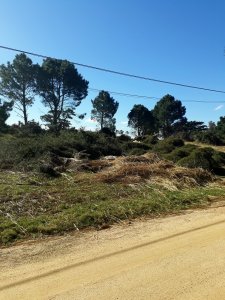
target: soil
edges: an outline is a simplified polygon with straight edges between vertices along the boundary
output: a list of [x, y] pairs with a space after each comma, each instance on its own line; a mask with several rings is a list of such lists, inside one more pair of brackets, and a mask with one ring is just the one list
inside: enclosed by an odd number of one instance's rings
[[29, 241], [6, 248], [0, 249], [0, 266], [1, 270], [0, 291], [0, 299], [30, 299], [83, 299], [114, 300], [119, 299], [123, 300], [140, 299], [162, 300], [177, 299], [187, 300], [196, 299], [225, 299], [225, 207], [213, 207], [203, 210], [189, 211], [184, 214], [151, 220], [138, 220], [131, 223], [122, 223], [105, 230], [98, 231], [78, 232], [71, 235], [45, 239], [38, 241]]

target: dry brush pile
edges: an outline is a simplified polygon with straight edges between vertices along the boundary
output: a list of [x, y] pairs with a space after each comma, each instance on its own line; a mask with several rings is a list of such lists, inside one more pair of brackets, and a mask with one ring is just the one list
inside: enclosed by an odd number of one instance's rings
[[96, 174], [96, 180], [107, 183], [120, 182], [128, 184], [137, 183], [142, 183], [146, 182], [151, 183], [155, 183], [161, 185], [165, 188], [172, 190], [175, 189], [179, 189], [191, 187], [202, 186], [206, 184], [215, 180], [212, 174], [206, 170], [199, 168], [191, 168], [180, 167], [169, 161], [160, 159], [157, 155], [152, 153], [150, 153], [140, 156], [121, 157], [117, 158], [109, 165], [107, 167]]

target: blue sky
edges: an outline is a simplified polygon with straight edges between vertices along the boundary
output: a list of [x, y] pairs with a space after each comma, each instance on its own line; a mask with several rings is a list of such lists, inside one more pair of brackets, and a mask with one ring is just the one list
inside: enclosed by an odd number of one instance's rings
[[[0, 44], [3, 45], [82, 63], [144, 76], [170, 81], [216, 89], [225, 90], [225, 58], [224, 54], [225, 44], [225, 1], [221, 0], [178, 0], [125, 0], [121, 1], [105, 0], [21, 0], [0, 0]], [[218, 121], [219, 117], [225, 114], [225, 94], [219, 94], [117, 76], [80, 67], [76, 68], [89, 82], [89, 86], [93, 88], [107, 90], [151, 96], [161, 97], [168, 93], [181, 100], [186, 107], [188, 119], [207, 122], [211, 120]], [[126, 129], [127, 115], [134, 104], [142, 104], [152, 110], [157, 100], [138, 99], [112, 95], [119, 103], [119, 108], [116, 116], [118, 129]], [[81, 113], [86, 112], [88, 117], [83, 121], [74, 121], [75, 126], [95, 127], [97, 125], [90, 122], [91, 100], [97, 96], [97, 92], [91, 92], [77, 110]], [[38, 100], [30, 111], [30, 119], [38, 117], [46, 110]], [[0, 63], [4, 63], [14, 58], [15, 53], [0, 49]], [[194, 100], [221, 101], [221, 103], [190, 103], [183, 100]], [[14, 113], [9, 121], [14, 122], [18, 121], [18, 117]], [[33, 62], [42, 62], [32, 57]]]

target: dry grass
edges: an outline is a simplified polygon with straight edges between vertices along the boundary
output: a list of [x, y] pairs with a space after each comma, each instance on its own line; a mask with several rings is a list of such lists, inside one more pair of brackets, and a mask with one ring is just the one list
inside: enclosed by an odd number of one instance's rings
[[201, 169], [190, 169], [178, 167], [171, 162], [160, 160], [156, 155], [143, 155], [145, 156], [120, 157], [112, 161], [87, 161], [82, 163], [85, 168], [89, 167], [88, 172], [82, 172], [76, 171], [57, 178], [53, 178], [32, 173], [0, 172], [0, 244], [7, 244], [18, 239], [54, 234], [58, 234], [88, 227], [103, 228], [121, 220], [134, 218], [145, 215], [154, 217], [163, 214], [174, 213], [186, 209], [197, 207], [203, 207], [211, 203], [213, 197], [224, 199], [224, 187], [214, 184], [206, 185], [214, 179], [210, 173]]
[[86, 160], [70, 159], [67, 169], [70, 172], [81, 172], [86, 171], [94, 173], [98, 172], [111, 166], [113, 166], [112, 165], [111, 161], [103, 160]]
[[180, 188], [200, 186], [205, 184], [214, 180], [214, 177], [207, 171], [199, 168], [193, 169], [186, 168], [177, 166], [173, 163], [165, 160], [160, 160], [157, 155], [153, 154], [150, 154], [142, 156], [125, 157], [117, 158], [113, 163], [113, 165], [106, 170], [104, 170], [96, 174], [96, 180], [102, 182], [106, 183], [121, 182], [128, 184], [133, 183], [138, 183], [147, 182], [156, 183], [162, 186], [171, 190]]

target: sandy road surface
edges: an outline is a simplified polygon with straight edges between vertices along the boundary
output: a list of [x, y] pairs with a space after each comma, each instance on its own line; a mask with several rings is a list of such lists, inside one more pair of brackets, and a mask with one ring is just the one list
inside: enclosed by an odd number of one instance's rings
[[225, 299], [225, 207], [217, 207], [156, 220], [136, 221], [130, 225], [120, 225], [104, 231], [83, 233], [37, 242], [26, 243], [9, 248], [0, 250], [0, 266], [1, 270], [0, 291], [0, 299], [58, 299], [105, 299], [110, 300], [123, 299], [177, 299], [181, 300], [200, 299]]

